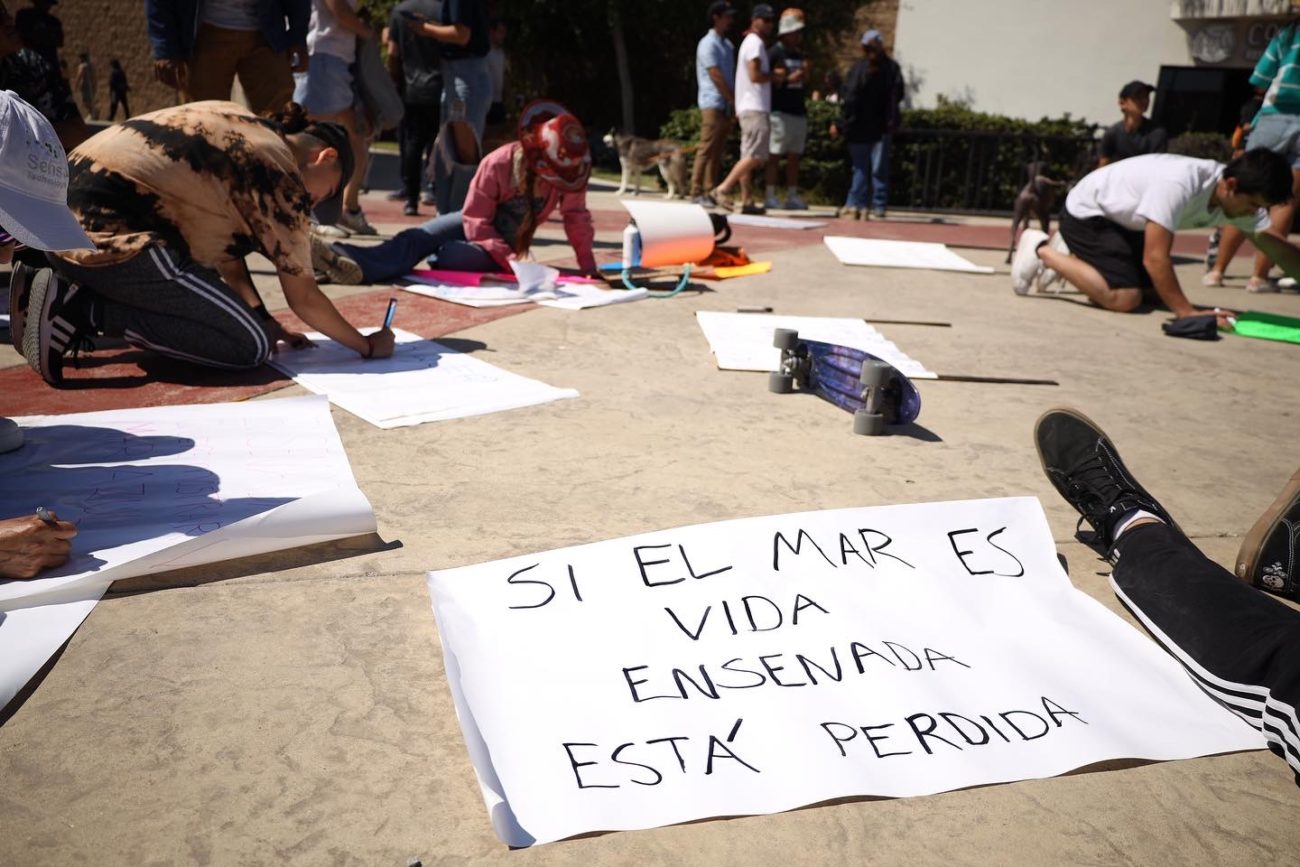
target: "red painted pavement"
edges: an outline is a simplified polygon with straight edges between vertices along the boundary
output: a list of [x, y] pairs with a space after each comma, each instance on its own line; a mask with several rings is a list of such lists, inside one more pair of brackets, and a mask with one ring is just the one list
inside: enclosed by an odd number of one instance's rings
[[[54, 389], [26, 366], [0, 370], [0, 415], [11, 416], [83, 412], [138, 407], [239, 401], [286, 387], [291, 381], [269, 366], [250, 371], [223, 371], [170, 360], [149, 352], [126, 347], [95, 352], [83, 357], [80, 368], [66, 367], [64, 388]], [[394, 326], [432, 339], [531, 309], [528, 305], [475, 309], [388, 288], [336, 300], [335, 307], [353, 324], [381, 324], [389, 297], [396, 295], [400, 301]], [[305, 325], [288, 310], [277, 315], [288, 329], [305, 330]]]

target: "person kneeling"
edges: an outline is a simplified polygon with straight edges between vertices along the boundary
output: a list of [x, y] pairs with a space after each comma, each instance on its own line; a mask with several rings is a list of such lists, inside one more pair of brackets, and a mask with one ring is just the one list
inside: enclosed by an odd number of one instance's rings
[[1225, 165], [1214, 161], [1167, 154], [1142, 155], [1110, 164], [1087, 175], [1070, 193], [1061, 216], [1059, 232], [1051, 238], [1039, 230], [1027, 229], [1022, 233], [1012, 265], [1013, 287], [1017, 294], [1026, 295], [1036, 282], [1040, 292], [1064, 279], [1103, 309], [1131, 313], [1145, 302], [1163, 304], [1177, 317], [1214, 313], [1227, 326], [1227, 312], [1197, 308], [1187, 298], [1174, 271], [1171, 252], [1175, 231], [1231, 224], [1252, 235], [1258, 247], [1267, 251], [1286, 270], [1300, 272], [1300, 249], [1271, 232], [1266, 208], [1290, 200], [1292, 185], [1291, 168], [1285, 159], [1272, 151], [1255, 148]]
[[481, 162], [470, 185], [463, 210], [441, 215], [415, 228], [402, 231], [391, 240], [371, 246], [329, 242], [313, 237], [313, 263], [330, 281], [346, 284], [388, 282], [405, 276], [424, 259], [432, 257], [431, 265], [443, 270], [509, 272], [511, 260], [527, 256], [536, 229], [558, 206], [562, 214], [565, 232], [575, 252], [579, 269], [588, 274], [597, 274], [593, 250], [594, 230], [585, 197], [591, 166], [586, 133], [580, 122], [559, 103], [538, 100], [525, 108], [519, 123], [519, 140], [496, 149]]
[[307, 345], [305, 336], [285, 330], [264, 308], [243, 259], [258, 251], [274, 264], [288, 305], [308, 325], [369, 359], [392, 354], [394, 339], [390, 329], [364, 336], [346, 321], [317, 285], [311, 268], [311, 213], [336, 215], [353, 162], [347, 132], [335, 123], [310, 123], [299, 105], [291, 103], [275, 118], [261, 118], [230, 102], [204, 101], [144, 114], [93, 136], [71, 153], [68, 204], [97, 249], [51, 253], [52, 270], [15, 267], [10, 294], [17, 315], [10, 335], [31, 366], [51, 385], [61, 385], [65, 355], [77, 353], [95, 335], [121, 336], [130, 345], [206, 366], [239, 369], [265, 364], [277, 343]]

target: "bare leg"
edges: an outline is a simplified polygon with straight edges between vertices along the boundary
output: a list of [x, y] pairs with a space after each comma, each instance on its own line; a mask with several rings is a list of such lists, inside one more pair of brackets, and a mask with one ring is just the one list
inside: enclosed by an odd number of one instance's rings
[[[786, 158], [786, 168], [785, 177], [788, 190], [795, 190], [798, 186], [798, 179], [800, 163], [800, 154], [796, 153], [789, 153]], [[769, 178], [769, 185], [773, 184], [773, 180]]]
[[739, 160], [733, 167], [731, 171], [718, 188], [723, 194], [729, 194], [732, 188], [739, 182], [745, 202], [752, 202], [752, 192], [751, 175], [754, 170], [764, 164], [761, 158], [750, 157]]
[[1246, 237], [1245, 233], [1232, 224], [1225, 224], [1222, 228], [1218, 257], [1214, 266], [1209, 273], [1216, 274], [1221, 278], [1225, 273], [1227, 268], [1244, 242]]
[[770, 155], [767, 160], [765, 172], [765, 177], [766, 187], [771, 188], [775, 187], [778, 171], [778, 167], [780, 159], [780, 155]]
[[[1293, 169], [1293, 195], [1291, 200], [1286, 203], [1274, 206], [1269, 212], [1269, 217], [1274, 231], [1284, 238], [1290, 233], [1294, 220], [1297, 196], [1300, 196], [1300, 169]], [[1272, 260], [1260, 251], [1256, 256], [1253, 276], [1261, 280], [1266, 279], [1273, 264]]]
[[1118, 312], [1131, 312], [1140, 306], [1143, 292], [1137, 288], [1111, 289], [1101, 274], [1091, 265], [1078, 257], [1057, 251], [1044, 244], [1038, 251], [1039, 258], [1049, 267], [1057, 271], [1065, 280], [1085, 294], [1092, 302], [1105, 309]]

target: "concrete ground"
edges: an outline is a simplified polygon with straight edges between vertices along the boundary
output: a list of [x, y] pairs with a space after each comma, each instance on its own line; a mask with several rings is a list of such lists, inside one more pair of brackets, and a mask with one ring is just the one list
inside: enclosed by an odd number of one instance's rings
[[[493, 364], [581, 392], [580, 400], [387, 432], [334, 409], [355, 474], [378, 514], [379, 536], [118, 583], [0, 728], [0, 864], [391, 864], [539, 864], [786, 863], [796, 864], [1293, 863], [1300, 848], [1300, 792], [1285, 764], [1267, 752], [1107, 769], [912, 799], [848, 801], [785, 813], [598, 836], [510, 853], [489, 825], [450, 700], [424, 578], [426, 571], [683, 524], [811, 509], [1027, 494], [1040, 496], [1074, 584], [1126, 619], [1094, 554], [1072, 540], [1076, 518], [1043, 478], [1030, 440], [1034, 420], [1051, 405], [1077, 405], [1108, 429], [1134, 471], [1213, 559], [1229, 566], [1245, 531], [1295, 468], [1300, 347], [1232, 337], [1210, 344], [1163, 337], [1160, 313], [1119, 316], [1066, 299], [1014, 296], [998, 250], [961, 251], [974, 261], [1000, 267], [997, 276], [842, 267], [810, 231], [771, 253], [771, 274], [705, 286], [677, 297], [573, 313], [544, 308], [463, 331]], [[697, 310], [734, 311], [739, 305], [770, 305], [780, 313], [951, 322], [954, 327], [880, 326], [901, 348], [940, 373], [1056, 379], [1060, 387], [922, 381], [922, 425], [901, 436], [854, 438], [848, 416], [817, 399], [768, 394], [765, 375], [717, 371], [693, 316]], [[1178, 266], [1194, 301], [1300, 315], [1300, 295], [1245, 296], [1243, 259], [1227, 289], [1203, 289], [1195, 262]], [[270, 306], [283, 305], [271, 277], [260, 276]], [[569, 256], [567, 245], [539, 245], [542, 258]], [[602, 254], [617, 249], [617, 233], [602, 232]], [[609, 194], [594, 194], [593, 209], [616, 208]], [[542, 238], [561, 239], [558, 224], [549, 224]]]

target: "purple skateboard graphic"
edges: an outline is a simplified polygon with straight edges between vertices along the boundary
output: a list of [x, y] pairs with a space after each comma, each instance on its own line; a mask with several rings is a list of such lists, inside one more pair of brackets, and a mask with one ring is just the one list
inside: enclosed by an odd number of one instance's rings
[[920, 413], [921, 397], [911, 381], [890, 364], [864, 351], [840, 345], [799, 339], [797, 330], [775, 329], [773, 343], [781, 352], [780, 369], [769, 376], [769, 389], [780, 394], [796, 390], [812, 392], [854, 415], [854, 433], [873, 436], [883, 434], [885, 425], [905, 424], [914, 421]]

